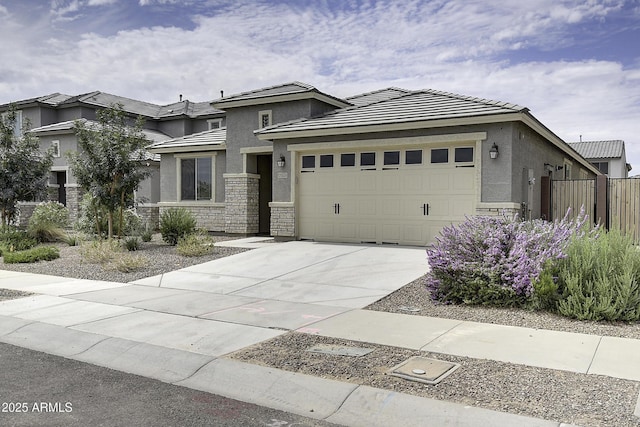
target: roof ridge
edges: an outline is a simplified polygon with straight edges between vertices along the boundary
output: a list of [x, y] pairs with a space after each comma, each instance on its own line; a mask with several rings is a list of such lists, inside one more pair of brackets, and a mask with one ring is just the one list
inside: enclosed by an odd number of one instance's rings
[[392, 86], [388, 87], [372, 91], [362, 93], [346, 97], [343, 99], [347, 100], [374, 94], [379, 93], [390, 90], [394, 90], [399, 91], [405, 93], [411, 92], [411, 90], [406, 89], [397, 87], [395, 86]]
[[300, 86], [308, 90], [313, 91], [313, 90], [318, 91], [318, 89], [311, 85], [302, 82], [296, 81], [291, 81], [293, 82], [288, 82], [280, 84], [270, 86], [256, 89], [242, 92], [234, 94], [224, 97], [218, 99], [217, 102], [223, 102], [227, 99], [234, 98], [241, 96], [248, 95], [253, 93], [257, 93], [290, 85], [295, 85]]
[[492, 100], [484, 98], [462, 95], [451, 92], [435, 90], [436, 89], [424, 89], [416, 92], [428, 93], [450, 97], [468, 101], [476, 102], [488, 105], [493, 105], [516, 110], [519, 111], [528, 110], [528, 108], [512, 103], [501, 101]]

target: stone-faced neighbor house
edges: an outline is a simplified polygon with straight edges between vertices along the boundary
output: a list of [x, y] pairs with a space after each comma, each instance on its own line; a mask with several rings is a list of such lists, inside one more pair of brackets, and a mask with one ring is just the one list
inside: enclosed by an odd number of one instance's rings
[[[118, 104], [131, 118], [132, 124], [138, 116], [144, 118], [143, 132], [151, 142], [159, 142], [195, 132], [222, 127], [224, 123], [224, 112], [213, 108], [208, 102], [196, 103], [181, 99], [176, 103], [162, 106], [99, 92], [92, 92], [82, 95], [72, 96], [56, 93], [41, 97], [24, 100], [12, 103], [17, 110], [18, 116], [16, 132], [22, 133], [24, 124], [28, 122], [32, 133], [38, 137], [43, 151], [50, 147], [54, 148], [54, 161], [49, 180], [49, 200], [59, 201], [68, 207], [73, 221], [77, 216], [79, 203], [82, 196], [82, 191], [70, 169], [66, 152], [77, 150], [77, 141], [73, 129], [75, 120], [95, 121], [96, 111]], [[138, 213], [153, 223], [157, 223], [158, 210], [157, 203], [160, 199], [159, 156], [149, 155], [145, 166], [152, 169], [152, 176], [142, 183], [136, 194]], [[21, 219], [28, 218], [35, 203], [21, 203]], [[0, 113], [7, 111], [12, 104], [0, 105]]]
[[541, 216], [541, 178], [564, 179], [587, 178], [600, 174], [597, 169], [534, 117], [526, 107], [431, 90], [414, 91], [390, 88], [342, 99], [326, 94], [307, 84], [293, 82], [221, 98], [211, 104], [215, 111], [224, 110], [226, 126], [187, 135], [154, 144], [148, 150], [160, 156], [160, 210], [180, 206], [194, 211], [200, 225], [210, 230], [242, 234], [269, 234], [275, 237], [343, 242], [361, 242], [424, 245], [432, 241], [443, 226], [463, 220], [467, 215], [496, 214], [503, 211], [523, 213], [528, 219]]
[[603, 174], [607, 175], [610, 178], [628, 178], [628, 174], [631, 170], [631, 166], [626, 160], [625, 142], [621, 140], [605, 140], [603, 141], [582, 141], [569, 143], [569, 145], [590, 162]]

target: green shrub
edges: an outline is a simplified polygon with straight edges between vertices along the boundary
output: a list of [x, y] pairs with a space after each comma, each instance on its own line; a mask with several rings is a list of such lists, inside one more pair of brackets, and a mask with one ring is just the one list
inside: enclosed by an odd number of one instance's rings
[[65, 240], [64, 239], [66, 235], [65, 231], [56, 224], [48, 222], [42, 222], [32, 223], [30, 222], [27, 232], [28, 234], [39, 242], [53, 242]]
[[194, 232], [196, 227], [196, 220], [191, 212], [183, 208], [170, 208], [162, 213], [160, 220], [160, 230], [163, 240], [170, 245], [175, 246], [180, 238], [185, 236]]
[[65, 206], [58, 202], [43, 202], [38, 204], [35, 208], [29, 220], [29, 228], [33, 225], [40, 224], [42, 223], [55, 225], [59, 228], [65, 228], [69, 226], [69, 211]]
[[27, 232], [13, 228], [8, 228], [0, 233], [0, 252], [7, 252], [20, 251], [30, 249], [37, 245], [38, 241], [34, 237], [29, 236]]
[[616, 230], [601, 233], [597, 238], [575, 238], [571, 240], [567, 252], [567, 258], [559, 262], [558, 291], [561, 297], [557, 304], [558, 311], [563, 315], [582, 320], [610, 320], [635, 321], [640, 320], [640, 251], [634, 245], [630, 237], [626, 237]]
[[180, 238], [178, 241], [176, 248], [176, 252], [180, 255], [188, 257], [195, 257], [207, 255], [213, 251], [214, 243], [212, 239], [205, 233], [192, 233]]
[[59, 258], [59, 252], [58, 248], [51, 246], [41, 246], [21, 251], [9, 252], [3, 254], [4, 263], [10, 264], [15, 263], [32, 263], [43, 260], [43, 261], [47, 261]]
[[139, 248], [139, 241], [137, 236], [132, 236], [134, 237], [129, 237], [124, 240], [124, 244], [125, 248], [129, 251], [137, 251]]
[[70, 246], [76, 246], [80, 245], [81, 238], [78, 235], [74, 234], [66, 234], [61, 240]]
[[[85, 193], [80, 204], [79, 215], [76, 225], [76, 229], [90, 235], [97, 235], [97, 223], [100, 228], [100, 237], [106, 237], [108, 230], [108, 219], [107, 210], [96, 203], [90, 193]], [[142, 219], [131, 209], [127, 209], [123, 211], [123, 228], [122, 233], [119, 228], [120, 224], [118, 211], [114, 213], [113, 222], [113, 231], [114, 235], [126, 236], [137, 234], [142, 226]], [[98, 221], [95, 220], [97, 215]]]
[[151, 242], [153, 235], [152, 231], [146, 230], [141, 233], [141, 238], [143, 242]]

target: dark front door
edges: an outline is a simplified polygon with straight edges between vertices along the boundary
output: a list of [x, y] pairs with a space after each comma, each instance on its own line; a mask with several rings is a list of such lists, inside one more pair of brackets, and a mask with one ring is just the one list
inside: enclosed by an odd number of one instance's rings
[[58, 202], [66, 206], [66, 172], [62, 171], [63, 172], [56, 172], [56, 179], [58, 187]]
[[260, 175], [259, 186], [259, 233], [269, 235], [270, 233], [270, 209], [269, 204], [272, 200], [272, 154], [266, 155], [257, 155], [257, 174]]

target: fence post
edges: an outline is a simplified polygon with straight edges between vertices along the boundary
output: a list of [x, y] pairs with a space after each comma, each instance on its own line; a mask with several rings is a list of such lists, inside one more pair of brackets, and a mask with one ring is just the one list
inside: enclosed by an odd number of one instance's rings
[[608, 199], [607, 195], [608, 185], [608, 179], [605, 174], [596, 176], [596, 197], [595, 216], [594, 221], [609, 230], [608, 217]]
[[541, 218], [548, 221], [552, 221], [551, 214], [551, 180], [549, 176], [542, 176], [541, 179]]

